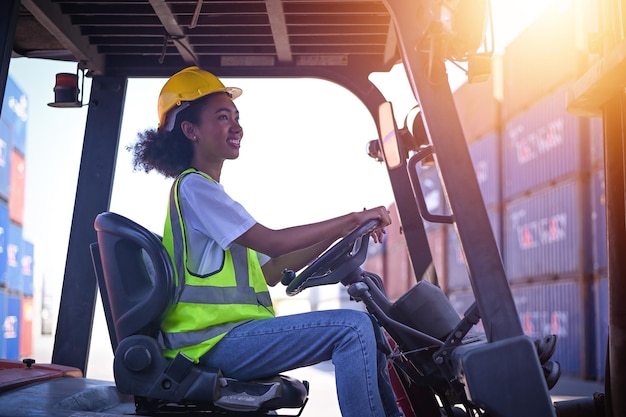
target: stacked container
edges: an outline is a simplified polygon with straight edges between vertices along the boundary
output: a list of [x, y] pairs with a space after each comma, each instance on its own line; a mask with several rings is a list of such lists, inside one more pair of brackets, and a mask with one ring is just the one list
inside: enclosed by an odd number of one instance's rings
[[0, 357], [8, 359], [20, 359], [32, 354], [33, 290], [33, 271], [34, 245], [23, 238], [24, 207], [26, 168], [25, 154], [26, 134], [28, 115], [28, 101], [18, 86], [8, 77], [0, 121], [0, 321], [2, 325], [2, 336], [0, 340]]
[[[590, 379], [603, 379], [608, 329], [606, 226], [604, 199], [604, 158], [601, 120], [574, 116], [566, 111], [568, 87], [585, 71], [587, 55], [580, 41], [587, 32], [582, 2], [553, 2], [543, 15], [507, 47], [503, 56], [495, 60], [493, 75], [487, 83], [462, 85], [453, 95], [486, 208], [524, 331], [533, 338], [556, 333], [559, 338], [553, 359], [560, 362], [563, 373]], [[437, 270], [442, 287], [458, 312], [462, 315], [474, 300], [462, 249], [454, 226], [446, 226], [446, 239], [429, 239], [432, 255], [442, 253], [445, 267]], [[427, 224], [428, 233], [432, 234], [433, 226]], [[394, 256], [387, 252], [387, 261]]]

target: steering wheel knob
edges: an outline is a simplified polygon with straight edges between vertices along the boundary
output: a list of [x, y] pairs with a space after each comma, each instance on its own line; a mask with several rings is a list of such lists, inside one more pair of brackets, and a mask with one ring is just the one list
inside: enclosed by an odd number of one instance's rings
[[287, 286], [293, 281], [296, 276], [296, 274], [293, 270], [289, 269], [285, 269], [282, 273], [281, 282], [283, 285]]

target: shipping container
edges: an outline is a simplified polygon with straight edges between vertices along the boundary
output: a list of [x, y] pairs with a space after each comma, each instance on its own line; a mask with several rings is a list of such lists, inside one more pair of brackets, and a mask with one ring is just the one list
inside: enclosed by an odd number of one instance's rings
[[495, 130], [487, 133], [474, 142], [469, 145], [469, 151], [472, 161], [485, 206], [490, 206], [501, 203], [500, 144], [500, 135]]
[[[501, 103], [498, 95], [501, 95], [502, 86], [495, 83], [501, 82], [501, 78], [492, 73], [488, 80], [480, 83], [465, 83], [456, 89], [453, 94], [456, 108], [466, 141], [471, 144], [478, 138], [489, 132], [499, 130], [501, 115]], [[501, 65], [502, 57], [495, 56], [493, 60], [493, 66]]]
[[405, 239], [398, 214], [395, 204], [391, 204], [389, 210], [392, 223], [386, 229], [385, 253], [384, 262], [384, 274], [382, 275], [387, 295], [392, 300], [397, 299], [416, 283], [415, 277], [409, 257]]
[[22, 291], [25, 296], [33, 297], [34, 287], [34, 277], [33, 273], [34, 263], [33, 264], [34, 256], [34, 246], [32, 242], [23, 239], [22, 243], [22, 247], [20, 263], [21, 270], [22, 284]]
[[10, 293], [22, 294], [23, 289], [22, 272], [21, 266], [20, 264], [23, 244], [22, 231], [22, 227], [10, 221], [9, 221], [6, 245], [7, 263], [7, 277], [6, 286]]
[[608, 263], [607, 250], [606, 202], [605, 199], [605, 174], [604, 169], [597, 169], [592, 172], [591, 179], [591, 220], [592, 236], [593, 270], [597, 273], [603, 273], [607, 268]]
[[584, 274], [591, 273], [592, 264], [591, 243], [591, 228], [590, 203], [587, 178], [575, 178], [538, 190], [529, 195], [510, 201], [504, 206], [503, 258], [508, 280], [515, 281], [561, 278], [571, 276], [582, 278]]
[[589, 152], [585, 134], [581, 134], [581, 118], [566, 112], [567, 88], [562, 89], [546, 97], [525, 112], [505, 123], [504, 128], [502, 150], [503, 184], [503, 199], [506, 200], [539, 186], [556, 181], [569, 175], [589, 169]]
[[7, 358], [6, 353], [6, 349], [7, 345], [6, 341], [7, 339], [7, 334], [5, 330], [5, 321], [7, 314], [7, 295], [4, 289], [0, 288], [0, 321], [3, 325], [2, 333], [1, 331], [0, 336], [0, 357]]
[[578, 79], [587, 68], [587, 54], [583, 40], [588, 35], [584, 20], [578, 18], [582, 5], [578, 2], [551, 2], [544, 12], [517, 37], [506, 46], [503, 61], [503, 91], [502, 110], [503, 120], [508, 120], [524, 110], [543, 96], [568, 82]]
[[3, 329], [6, 345], [6, 349], [4, 358], [9, 359], [16, 360], [20, 359], [20, 347], [21, 327], [20, 329], [22, 307], [21, 296], [16, 294], [7, 294], [6, 305], [7, 303], [6, 315], [3, 322]]
[[14, 149], [11, 153], [10, 184], [10, 195], [8, 203], [9, 207], [9, 219], [23, 226], [25, 194], [26, 166], [24, 157], [21, 155]]
[[0, 119], [0, 198], [6, 200], [9, 198], [10, 162], [10, 150], [12, 145], [10, 129], [3, 119]]
[[2, 105], [2, 118], [9, 127], [11, 134], [11, 140], [13, 147], [24, 155], [25, 151], [26, 129], [28, 118], [28, 99], [21, 89], [14, 81], [11, 77], [8, 76], [4, 98]]
[[[532, 339], [538, 339], [551, 334], [556, 334], [558, 338], [555, 352], [551, 359], [560, 362], [562, 374], [586, 378], [593, 377], [596, 368], [594, 330], [590, 327], [595, 327], [588, 319], [588, 315], [592, 306], [578, 281], [566, 280], [527, 284], [511, 285], [511, 291], [524, 333]], [[467, 289], [450, 292], [448, 296], [455, 310], [461, 315], [471, 306], [475, 299], [472, 291]], [[478, 324], [477, 330], [482, 330], [482, 323]]]
[[6, 287], [7, 281], [7, 266], [8, 260], [7, 243], [9, 228], [9, 223], [8, 207], [6, 203], [0, 200], [0, 289]]
[[[446, 250], [447, 230], [450, 225], [442, 225], [442, 226], [428, 230], [427, 233], [427, 238], [429, 245], [434, 267], [437, 275], [438, 282], [434, 283], [440, 286], [445, 285], [442, 278], [446, 276]], [[416, 284], [415, 280], [410, 283], [409, 288]], [[445, 291], [445, 287], [441, 289]]]
[[555, 352], [552, 359], [559, 362], [563, 373], [587, 378], [592, 370], [592, 364], [595, 358], [595, 347], [592, 342], [594, 333], [588, 317], [590, 313], [591, 303], [583, 289], [580, 281], [567, 280], [532, 284], [512, 285], [511, 290], [525, 334], [534, 339], [539, 339], [547, 335], [556, 334], [558, 338]]
[[[460, 290], [454, 290], [450, 291], [447, 295], [450, 302], [453, 307], [460, 317], [463, 317], [469, 308], [475, 301], [475, 297], [472, 289], [464, 289]], [[478, 323], [476, 331], [482, 331], [482, 321]]]
[[[455, 227], [449, 227], [447, 231], [446, 254], [446, 273], [444, 281], [446, 290], [456, 290], [470, 287], [469, 276], [464, 256], [462, 252], [457, 233]], [[496, 243], [501, 252], [501, 227], [502, 215], [500, 206], [488, 208], [487, 212]]]
[[20, 358], [24, 358], [32, 356], [33, 352], [33, 299], [30, 297], [24, 297], [20, 300], [22, 301], [21, 320], [20, 327], [19, 356]]
[[594, 301], [594, 321], [596, 346], [595, 353], [595, 369], [596, 379], [601, 380], [605, 380], [605, 371], [608, 343], [609, 316], [608, 285], [608, 279], [605, 274], [604, 276], [599, 276], [592, 282], [592, 289]]

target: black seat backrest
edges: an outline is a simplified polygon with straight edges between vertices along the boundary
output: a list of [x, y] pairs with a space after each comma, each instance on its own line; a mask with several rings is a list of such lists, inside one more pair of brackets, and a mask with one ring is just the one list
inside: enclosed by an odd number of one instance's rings
[[112, 212], [103, 212], [96, 217], [94, 224], [97, 234], [97, 249], [94, 258], [97, 274], [99, 265], [102, 272], [98, 278], [101, 295], [104, 305], [110, 332], [115, 331], [111, 336], [114, 351], [120, 341], [131, 335], [142, 334], [156, 338], [161, 320], [173, 298], [175, 288], [174, 273], [169, 256], [158, 236], [140, 225], [127, 218]]

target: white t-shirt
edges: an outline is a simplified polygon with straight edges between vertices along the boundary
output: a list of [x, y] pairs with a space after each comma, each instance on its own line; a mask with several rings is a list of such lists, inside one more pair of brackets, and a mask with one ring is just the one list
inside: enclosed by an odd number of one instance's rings
[[[224, 255], [224, 251], [229, 249], [233, 242], [256, 223], [255, 219], [237, 202], [232, 199], [225, 191], [222, 185], [197, 174], [188, 174], [181, 180], [179, 192], [182, 216], [186, 227], [188, 251], [188, 266], [191, 271], [202, 276], [209, 275], [219, 270], [222, 266]], [[262, 266], [269, 258], [265, 255], [259, 254], [259, 260]]]

